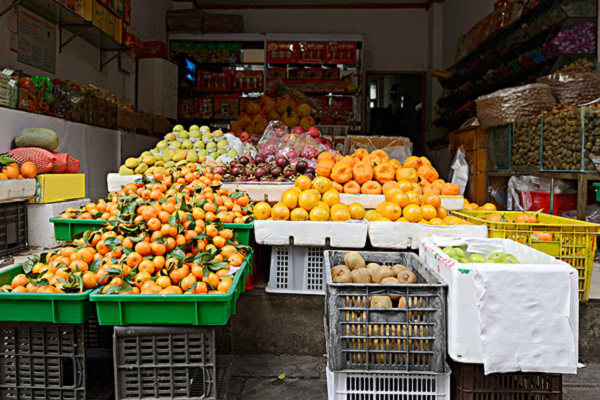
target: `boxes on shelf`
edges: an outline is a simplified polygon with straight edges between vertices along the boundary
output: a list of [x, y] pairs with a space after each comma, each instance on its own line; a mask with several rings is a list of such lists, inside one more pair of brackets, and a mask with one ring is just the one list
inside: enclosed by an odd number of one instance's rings
[[22, 202], [0, 203], [0, 258], [19, 253], [26, 250], [28, 246], [28, 237], [27, 214], [26, 204], [23, 200]]
[[325, 62], [331, 64], [357, 64], [358, 60], [357, 49], [357, 42], [330, 42], [327, 44], [326, 57]]
[[[576, 370], [578, 334], [578, 277], [569, 265], [537, 250], [511, 240], [502, 239], [456, 238], [437, 238], [424, 239], [421, 243], [419, 255], [430, 269], [438, 272], [448, 285], [447, 303], [448, 317], [448, 354], [455, 361], [466, 363], [483, 363], [484, 359], [489, 360], [492, 369], [499, 360], [505, 365], [512, 364], [515, 369], [526, 367], [528, 371], [563, 372], [570, 368]], [[502, 330], [502, 326], [510, 325], [512, 329], [522, 333], [520, 337], [512, 337], [510, 346], [514, 351], [505, 359], [501, 356], [506, 353], [495, 346], [507, 346], [499, 341], [489, 339], [485, 347], [480, 332], [487, 326], [487, 337], [492, 339], [494, 332], [489, 326], [489, 314], [486, 310], [501, 309], [505, 315], [496, 331]], [[544, 291], [561, 303], [569, 304], [559, 318], [564, 318], [569, 328], [563, 330], [551, 320], [546, 318], [534, 326], [529, 323], [540, 315], [553, 315], [554, 305], [547, 301], [535, 301], [540, 293], [531, 293], [532, 287], [528, 279], [547, 283]], [[487, 258], [496, 253], [510, 254], [517, 258], [519, 265], [496, 263], [462, 263], [453, 259], [444, 251], [448, 247], [462, 247], [467, 255], [472, 252]], [[493, 290], [503, 283], [494, 284], [490, 274], [510, 276], [512, 281], [523, 283], [512, 287], [505, 296], [479, 295], [477, 280], [486, 280], [486, 290]], [[545, 320], [551, 325], [556, 328], [544, 329]], [[543, 350], [536, 351], [536, 345]], [[560, 294], [560, 288], [566, 289]], [[551, 353], [560, 352], [560, 356]]]
[[93, 6], [94, 0], [75, 0], [69, 1], [65, 0], [61, 0], [59, 3], [71, 10], [76, 14], [88, 21], [93, 21]]
[[298, 54], [299, 48], [298, 43], [292, 42], [267, 42], [266, 50], [268, 63], [294, 63], [298, 61]]
[[327, 42], [298, 42], [298, 63], [315, 64], [320, 64], [325, 62], [326, 56]]
[[439, 400], [450, 400], [450, 391], [451, 371], [448, 366], [445, 374], [426, 374], [389, 372], [385, 373], [351, 372], [333, 372], [328, 368], [326, 368], [328, 400], [380, 399], [384, 400], [393, 399], [416, 399]]
[[107, 8], [98, 0], [94, 0], [92, 7], [92, 21], [93, 25], [103, 31], [105, 30], [105, 24], [107, 23], [106, 16], [108, 12]]
[[78, 209], [90, 202], [90, 199], [83, 199], [79, 200], [75, 200], [62, 202], [58, 202], [46, 204], [27, 204], [28, 237], [29, 247], [49, 249], [58, 247], [59, 243], [55, 240], [54, 230], [50, 219], [59, 215], [69, 207], [73, 207]]
[[142, 42], [142, 47], [141, 51], [137, 55], [138, 58], [162, 58], [167, 59], [167, 46], [165, 42], [161, 41], [148, 41], [146, 42]]
[[485, 375], [482, 364], [466, 364], [449, 361], [449, 365], [452, 370], [451, 381], [452, 399], [459, 400], [503, 398], [510, 399], [525, 398], [530, 399], [563, 400], [562, 392], [563, 386], [561, 374], [535, 373], [498, 373]]
[[104, 27], [103, 31], [117, 41], [117, 43], [123, 43], [123, 26], [122, 19], [115, 15], [111, 12], [108, 11], [104, 13]]
[[85, 174], [80, 173], [76, 174], [44, 174], [36, 176], [36, 192], [34, 196], [27, 201], [30, 203], [52, 203], [75, 199], [80, 199], [85, 197]]
[[232, 87], [234, 91], [256, 91], [263, 92], [263, 71], [233, 71], [232, 82]]
[[232, 70], [225, 69], [221, 72], [217, 72], [202, 70], [198, 71], [199, 81], [199, 87], [202, 91], [219, 92], [230, 92], [232, 88]]
[[[446, 353], [446, 285], [441, 277], [433, 270], [427, 267], [419, 257], [413, 253], [359, 251], [365, 262], [391, 266], [398, 264], [405, 266], [417, 276], [417, 284], [356, 284], [334, 283], [331, 274], [331, 269], [338, 265], [345, 265], [344, 258], [348, 251], [325, 251], [324, 258], [326, 282], [326, 302], [325, 325], [328, 368], [333, 371], [380, 371], [444, 373]], [[372, 308], [371, 299], [375, 296], [388, 296], [393, 299], [391, 308]], [[419, 340], [409, 339], [418, 335]]]
[[264, 63], [265, 59], [265, 50], [261, 49], [244, 49], [242, 52], [242, 63]]
[[236, 118], [239, 114], [239, 94], [231, 94], [229, 95], [215, 95], [214, 100], [214, 119], [232, 120]]
[[[579, 295], [580, 301], [588, 301], [595, 253], [597, 246], [596, 236], [600, 233], [600, 225], [561, 217], [544, 214], [537, 214], [538, 223], [493, 222], [485, 219], [493, 212], [480, 211], [451, 212], [454, 215], [473, 224], [484, 225], [488, 227], [488, 237], [495, 238], [510, 239], [534, 248], [542, 252], [560, 259], [578, 270], [579, 276]], [[494, 212], [511, 219], [520, 212], [503, 211]], [[549, 234], [548, 236], [544, 235], [544, 241], [537, 238], [542, 234]]]

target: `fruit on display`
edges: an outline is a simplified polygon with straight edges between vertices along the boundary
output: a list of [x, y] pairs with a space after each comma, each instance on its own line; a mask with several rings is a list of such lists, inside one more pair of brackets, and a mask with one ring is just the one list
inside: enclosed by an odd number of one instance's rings
[[257, 150], [249, 143], [245, 143], [231, 134], [225, 134], [220, 130], [210, 131], [209, 127], [192, 125], [187, 132], [182, 125], [177, 125], [173, 128], [173, 132], [167, 133], [162, 141], [158, 142], [155, 148], [144, 152], [138, 157], [129, 157], [119, 169], [119, 175], [151, 174], [155, 172], [164, 173], [165, 168], [177, 167], [188, 163], [219, 162], [229, 162], [243, 154], [254, 154]]
[[14, 139], [16, 147], [35, 147], [42, 148], [49, 151], [55, 151], [59, 144], [59, 137], [55, 132], [49, 129], [41, 128], [28, 128], [20, 131]]
[[294, 99], [288, 94], [279, 98], [275, 98], [265, 95], [255, 101], [247, 101], [245, 108], [231, 125], [231, 130], [237, 134], [244, 132], [251, 136], [257, 134], [262, 134], [270, 122], [276, 120], [282, 121], [288, 128], [292, 129], [299, 126], [306, 130], [317, 123], [313, 117], [314, 111], [312, 106], [306, 102], [299, 102]]
[[520, 261], [513, 255], [500, 252], [495, 252], [489, 255], [487, 259], [482, 255], [474, 253], [469, 254], [465, 251], [466, 245], [461, 247], [445, 247], [443, 250], [449, 257], [461, 263], [492, 263], [515, 264], [520, 264]]
[[36, 165], [32, 162], [28, 161], [23, 163], [20, 167], [14, 159], [9, 155], [0, 155], [0, 180], [21, 179], [28, 179], [37, 177], [38, 171]]
[[329, 221], [344, 222], [354, 220], [362, 220], [365, 215], [365, 208], [357, 202], [347, 205], [340, 202], [340, 193], [333, 188], [333, 184], [329, 179], [321, 177], [313, 180], [303, 174], [297, 178], [294, 186], [286, 190], [281, 196], [281, 200], [272, 207], [266, 202], [257, 203], [254, 209], [254, 217], [258, 220], [268, 220], [315, 221]]
[[438, 195], [460, 195], [460, 189], [458, 185], [447, 183], [440, 179], [438, 173], [433, 167], [427, 158], [412, 156], [407, 158], [403, 165], [397, 160], [391, 159], [384, 150], [375, 150], [370, 153], [366, 150], [361, 148], [356, 150], [354, 154], [345, 156], [337, 156], [330, 152], [323, 152], [318, 156], [317, 175], [326, 177], [343, 186], [343, 192], [351, 194], [384, 194], [389, 187], [399, 186], [406, 188], [412, 185], [412, 189], [420, 194], [432, 193]]
[[307, 177], [313, 178], [315, 173], [314, 169], [310, 168], [305, 160], [300, 160], [293, 166], [288, 159], [282, 156], [276, 158], [273, 162], [267, 163], [265, 157], [258, 155], [254, 158], [250, 156], [242, 156], [227, 164], [223, 165], [223, 181], [228, 182], [232, 181], [239, 182], [281, 182], [292, 181], [302, 174], [306, 174]]

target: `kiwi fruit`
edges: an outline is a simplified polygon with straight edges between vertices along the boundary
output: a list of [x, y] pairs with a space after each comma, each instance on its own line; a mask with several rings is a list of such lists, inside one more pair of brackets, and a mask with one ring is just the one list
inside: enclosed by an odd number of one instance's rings
[[390, 277], [394, 277], [394, 273], [390, 267], [383, 265], [378, 267], [372, 274], [372, 281], [375, 283], [381, 283], [383, 279]]
[[374, 296], [370, 298], [369, 303], [369, 308], [392, 308], [392, 301], [389, 296]]
[[365, 267], [365, 261], [363, 257], [357, 252], [348, 252], [344, 257], [344, 261], [346, 265], [350, 270], [354, 270]]
[[[381, 284], [398, 284], [398, 282], [397, 278], [393, 277], [386, 277], [388, 278], [384, 278], [381, 282]], [[396, 301], [401, 297], [399, 296], [394, 296], [390, 295], [389, 297], [390, 297], [392, 301]]]
[[400, 298], [398, 304], [398, 308], [407, 308], [407, 302], [405, 297], [403, 296], [401, 297]]
[[397, 264], [393, 266], [392, 269], [394, 272], [396, 276], [401, 272], [406, 271], [411, 271], [406, 266], [399, 264]]
[[397, 277], [399, 283], [402, 284], [413, 284], [417, 283], [417, 278], [415, 274], [408, 270], [399, 273]]
[[351, 271], [352, 282], [354, 283], [358, 283], [365, 284], [371, 283], [371, 275], [367, 269], [365, 268], [360, 268]]
[[334, 283], [352, 283], [352, 278], [350, 269], [347, 266], [343, 265], [340, 265], [336, 266], [331, 269], [332, 279]]

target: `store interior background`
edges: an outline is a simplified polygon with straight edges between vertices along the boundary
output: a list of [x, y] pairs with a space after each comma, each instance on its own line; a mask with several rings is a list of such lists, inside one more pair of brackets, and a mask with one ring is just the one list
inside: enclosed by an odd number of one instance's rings
[[[425, 143], [447, 137], [447, 131], [431, 128], [431, 121], [435, 119], [435, 101], [441, 96], [441, 85], [427, 72], [432, 68], [445, 69], [452, 65], [455, 48], [459, 37], [493, 10], [495, 0], [461, 0], [429, 1], [389, 0], [376, 2], [380, 8], [373, 9], [363, 8], [349, 9], [346, 5], [358, 3], [350, 0], [325, 0], [314, 3], [332, 4], [331, 8], [284, 8], [292, 4], [310, 5], [298, 0], [262, 1], [268, 4], [280, 4], [280, 8], [242, 9], [222, 9], [229, 4], [254, 4], [258, 2], [244, 0], [196, 1], [206, 6], [207, 13], [238, 14], [243, 16], [245, 33], [358, 33], [364, 36], [363, 71], [425, 73]], [[136, 77], [122, 72], [115, 61], [99, 72], [100, 54], [98, 49], [80, 39], [75, 39], [57, 56], [55, 76], [89, 83], [109, 89], [118, 95], [135, 103]], [[157, 40], [168, 41], [165, 15], [167, 10], [193, 8], [192, 1], [162, 0], [132, 0], [132, 20], [130, 31], [144, 41]], [[108, 172], [116, 171], [122, 159], [151, 147], [156, 138], [119, 138], [118, 143], [104, 146], [106, 150], [83, 151], [81, 140], [61, 144], [60, 151], [72, 151], [83, 160], [84, 172], [88, 173], [85, 158], [95, 158], [107, 165], [102, 168]], [[11, 12], [0, 19], [0, 64], [32, 74], [52, 76], [46, 72], [18, 62], [16, 53], [10, 51]], [[39, 117], [39, 124], [53, 118], [23, 113], [27, 120], [12, 117], [0, 132], [0, 152], [8, 150], [8, 143], [18, 130], [32, 126]], [[427, 149], [422, 152], [432, 158], [438, 169], [445, 172], [450, 164], [449, 153], [443, 149]], [[106, 191], [104, 176], [99, 172], [88, 178], [92, 180], [90, 196], [97, 197]], [[9, 4], [14, 0], [0, 0], [0, 10]], [[421, 8], [407, 8], [418, 3], [424, 4]], [[381, 4], [389, 4], [389, 8], [382, 8]], [[105, 151], [114, 153], [106, 157]], [[147, 112], [156, 110], [140, 110]]]

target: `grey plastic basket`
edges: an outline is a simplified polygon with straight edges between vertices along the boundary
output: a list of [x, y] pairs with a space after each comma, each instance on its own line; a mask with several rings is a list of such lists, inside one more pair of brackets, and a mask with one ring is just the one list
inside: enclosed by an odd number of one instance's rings
[[[324, 251], [326, 278], [325, 327], [329, 370], [336, 372], [367, 371], [428, 372], [445, 373], [446, 339], [446, 308], [445, 293], [447, 286], [438, 274], [426, 266], [416, 254], [404, 252], [359, 252], [367, 263], [373, 262], [390, 266], [397, 264], [405, 265], [417, 276], [418, 284], [347, 284], [333, 283], [330, 271], [336, 265], [344, 264], [344, 256], [348, 251]], [[406, 298], [406, 308], [368, 308], [371, 296], [397, 296]]]
[[302, 294], [310, 294], [323, 295], [325, 290], [324, 263], [323, 253], [326, 247], [276, 246], [273, 246], [271, 253], [270, 276], [266, 292], [275, 293]]
[[217, 380], [215, 342], [215, 330], [210, 327], [115, 327], [114, 338], [114, 348], [116, 391], [116, 399], [168, 399], [205, 400], [217, 398]]
[[0, 398], [10, 400], [32, 400], [36, 399], [59, 400], [86, 400], [86, 377], [84, 332], [83, 325], [68, 325], [41, 323], [8, 323], [0, 325]]

